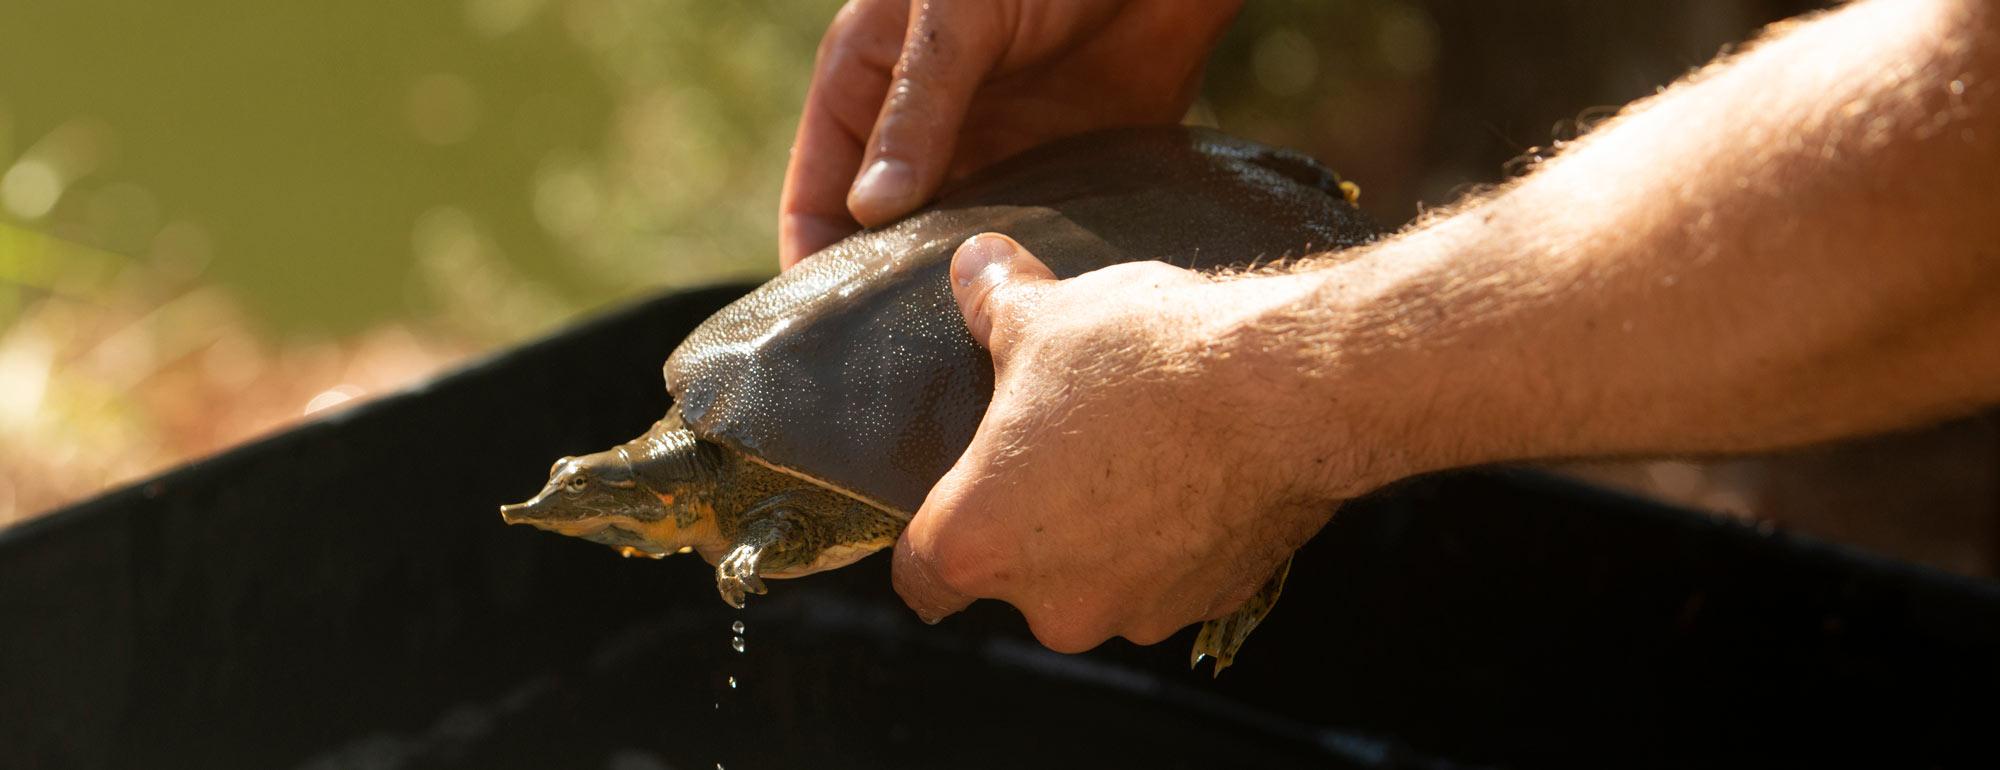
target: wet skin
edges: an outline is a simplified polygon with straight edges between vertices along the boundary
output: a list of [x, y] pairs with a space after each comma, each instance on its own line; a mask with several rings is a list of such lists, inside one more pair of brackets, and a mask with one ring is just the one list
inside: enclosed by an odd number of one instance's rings
[[501, 507], [502, 520], [601, 543], [628, 555], [662, 556], [691, 548], [717, 568], [717, 586], [725, 602], [741, 608], [746, 593], [766, 594], [763, 578], [788, 578], [839, 567], [892, 544], [908, 518], [873, 506], [756, 462], [734, 451], [700, 439], [681, 426], [676, 411], [636, 439], [599, 453], [558, 459], [543, 490], [527, 502]]
[[[802, 574], [839, 566], [893, 543], [936, 485], [970, 446], [995, 392], [995, 363], [959, 311], [948, 272], [957, 245], [979, 233], [1002, 232], [1031, 249], [1056, 277], [1075, 277], [1117, 265], [1169, 256], [1188, 269], [1238, 268], [1250, 261], [1300, 257], [1367, 242], [1380, 230], [1360, 216], [1339, 176], [1304, 156], [1195, 128], [1151, 126], [1088, 134], [1049, 145], [989, 168], [916, 215], [842, 240], [719, 311], [683, 340], [663, 367], [674, 410], [649, 435], [602, 453], [559, 462], [542, 497], [508, 511], [510, 519], [611, 545], [628, 554], [662, 555], [686, 546], [718, 565], [718, 588], [732, 604], [761, 588], [761, 578]], [[1195, 647], [1224, 667], [1279, 594], [1284, 570], [1275, 570], [1263, 589], [1234, 615], [1210, 620]]]
[[[641, 555], [656, 558], [691, 549], [716, 567], [717, 588], [725, 603], [742, 608], [747, 594], [767, 594], [763, 578], [790, 578], [841, 567], [893, 544], [906, 525], [910, 514], [881, 508], [759, 463], [731, 449], [700, 439], [682, 425], [676, 408], [642, 436], [605, 451], [557, 460], [542, 491], [529, 501], [501, 507], [502, 520], [604, 544], [626, 556]], [[1208, 656], [1216, 660], [1215, 674], [1228, 666], [1242, 643], [1275, 602], [1290, 566], [1288, 561], [1241, 609], [1203, 624], [1191, 656], [1191, 666]]]

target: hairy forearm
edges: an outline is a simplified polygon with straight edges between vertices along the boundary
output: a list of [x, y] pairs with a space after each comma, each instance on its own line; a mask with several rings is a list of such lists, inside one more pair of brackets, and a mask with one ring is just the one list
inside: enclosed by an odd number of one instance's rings
[[[1770, 447], [1916, 423], [2000, 400], [2000, 63], [2000, 35], [1986, 3], [1874, 0], [1809, 21], [1632, 109], [1519, 182], [1374, 247], [1354, 261], [1269, 280], [1253, 313], [1233, 317], [1234, 337], [1248, 347], [1264, 343], [1265, 367], [1312, 374], [1286, 395], [1328, 409], [1372, 411], [1342, 441], [1380, 441], [1372, 471], [1388, 475], [1487, 461], [1612, 454], [1728, 452]], [[1314, 330], [1275, 347], [1261, 330]]]

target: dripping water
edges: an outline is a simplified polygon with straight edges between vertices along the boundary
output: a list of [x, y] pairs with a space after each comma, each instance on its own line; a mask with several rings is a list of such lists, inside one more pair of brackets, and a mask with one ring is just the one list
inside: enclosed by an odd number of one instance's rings
[[[738, 654], [744, 653], [746, 647], [743, 635], [747, 626], [741, 619], [735, 619], [730, 625], [731, 637], [730, 646]], [[739, 689], [739, 680], [733, 675], [726, 675], [726, 683], [728, 691], [734, 691]], [[721, 699], [726, 693], [718, 691], [717, 698], [713, 705], [714, 710], [719, 713], [721, 708]], [[715, 765], [716, 770], [723, 770], [723, 764], [718, 761]]]

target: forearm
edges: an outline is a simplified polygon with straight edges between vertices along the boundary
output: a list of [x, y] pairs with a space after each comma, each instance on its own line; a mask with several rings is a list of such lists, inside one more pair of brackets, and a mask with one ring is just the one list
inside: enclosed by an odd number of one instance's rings
[[[1689, 453], [1751, 450], [1909, 424], [2000, 398], [2000, 36], [1985, 2], [1877, 2], [1832, 13], [1643, 104], [1501, 193], [1373, 248], [1354, 262], [1292, 276], [1246, 328], [1318, 328], [1307, 343], [1280, 347], [1271, 366], [1318, 374], [1319, 384], [1378, 412], [1349, 439], [1403, 444], [1378, 461], [1387, 474], [1498, 460], [1635, 453]], [[1334, 396], [1307, 384], [1295, 396]]]

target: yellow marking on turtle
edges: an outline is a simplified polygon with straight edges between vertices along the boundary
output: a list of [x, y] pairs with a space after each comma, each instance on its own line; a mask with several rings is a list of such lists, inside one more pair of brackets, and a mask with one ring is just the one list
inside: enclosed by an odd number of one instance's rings
[[622, 515], [603, 516], [586, 521], [578, 520], [547, 521], [535, 520], [527, 522], [537, 528], [563, 535], [585, 539], [612, 526], [618, 526], [640, 536], [657, 551], [658, 556], [645, 549], [632, 549], [641, 554], [661, 559], [667, 552], [686, 553], [696, 545], [723, 543], [712, 506], [697, 502], [696, 506], [697, 518], [694, 526], [687, 528], [676, 527], [672, 516], [649, 522]]
[[1346, 180], [1342, 180], [1337, 183], [1338, 188], [1341, 192], [1343, 198], [1349, 205], [1358, 207], [1358, 203], [1361, 193], [1361, 189], [1358, 184]]

